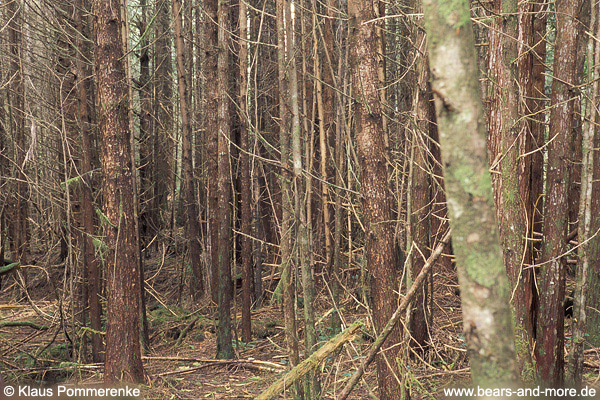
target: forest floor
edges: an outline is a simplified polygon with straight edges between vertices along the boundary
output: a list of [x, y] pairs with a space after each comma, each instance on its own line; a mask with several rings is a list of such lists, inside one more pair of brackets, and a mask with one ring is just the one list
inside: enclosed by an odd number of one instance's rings
[[[237, 340], [234, 345], [238, 359], [249, 363], [214, 361], [216, 349], [215, 322], [211, 308], [194, 308], [183, 294], [182, 282], [174, 282], [172, 277], [181, 275], [183, 263], [178, 258], [158, 257], [146, 262], [149, 291], [148, 302], [151, 348], [143, 360], [148, 382], [142, 386], [142, 398], [147, 399], [252, 399], [283, 375], [287, 364], [282, 310], [276, 305], [266, 304], [252, 313], [253, 341], [247, 344]], [[47, 265], [43, 268], [26, 267], [30, 299], [17, 300], [18, 292], [13, 278], [5, 279], [0, 299], [0, 369], [8, 383], [24, 385], [55, 385], [63, 382], [90, 385], [102, 383], [102, 365], [85, 362], [82, 351], [74, 351], [72, 341], [84, 331], [73, 329], [74, 319], [67, 311], [74, 301], [60, 282], [69, 282], [62, 265]], [[442, 399], [442, 388], [468, 385], [470, 377], [462, 328], [459, 298], [456, 293], [456, 278], [453, 273], [437, 272], [434, 277], [434, 294], [432, 306], [435, 316], [431, 332], [431, 348], [426, 353], [412, 352], [402, 368], [407, 377], [413, 399]], [[361, 318], [367, 327], [338, 353], [328, 358], [319, 368], [324, 399], [335, 399], [363, 357], [372, 341], [370, 320], [365, 308], [359, 305], [352, 293], [348, 293], [342, 305], [345, 326]], [[318, 322], [317, 329], [321, 345], [331, 337], [329, 325], [330, 305], [324, 300], [326, 291], [322, 290], [315, 305]], [[351, 395], [352, 399], [376, 398], [376, 380], [374, 364]], [[586, 355], [586, 380], [591, 383], [598, 380], [599, 355], [591, 352]], [[241, 316], [238, 303], [235, 308], [235, 338], [239, 336]], [[31, 322], [43, 329], [27, 326], [4, 326], [6, 322]], [[302, 323], [298, 333], [303, 336]], [[283, 398], [292, 398], [288, 392]], [[571, 323], [567, 319], [567, 332]]]

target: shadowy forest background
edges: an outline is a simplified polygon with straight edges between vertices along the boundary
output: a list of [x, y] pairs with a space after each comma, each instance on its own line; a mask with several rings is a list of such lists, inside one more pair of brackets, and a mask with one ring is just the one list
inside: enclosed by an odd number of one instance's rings
[[600, 374], [600, 135], [599, 131], [600, 5], [596, 0], [393, 0], [4, 0], [0, 2], [0, 366], [6, 384], [133, 382], [143, 384], [144, 398], [378, 398], [382, 400], [443, 397], [443, 388], [477, 384], [487, 387], [539, 384], [556, 387], [597, 384]]

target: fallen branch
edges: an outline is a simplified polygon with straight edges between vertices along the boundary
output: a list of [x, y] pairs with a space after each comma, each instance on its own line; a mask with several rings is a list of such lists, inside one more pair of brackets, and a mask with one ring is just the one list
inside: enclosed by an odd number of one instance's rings
[[399, 320], [410, 303], [419, 291], [434, 263], [441, 254], [450, 237], [450, 230], [448, 230], [441, 241], [436, 247], [434, 251], [430, 256], [412, 285], [405, 295], [392, 316], [382, 331], [372, 345], [366, 357], [361, 363], [359, 367], [354, 373], [338, 397], [338, 400], [345, 400], [363, 375], [366, 369], [374, 359], [376, 355], [396, 324]]
[[181, 374], [185, 374], [193, 372], [209, 367], [217, 365], [238, 365], [243, 367], [256, 369], [260, 371], [275, 373], [282, 372], [282, 369], [263, 365], [263, 363], [256, 363], [256, 360], [214, 360], [203, 365], [195, 367], [180, 370], [170, 371], [165, 372], [154, 375], [156, 377], [163, 377], [173, 375]]
[[343, 344], [352, 339], [354, 335], [363, 325], [362, 321], [357, 321], [323, 345], [308, 358], [296, 366], [273, 384], [266, 390], [259, 395], [255, 400], [270, 400], [275, 398], [284, 391], [309, 372], [315, 368], [331, 354], [338, 350]]
[[[213, 359], [178, 357], [172, 357], [164, 356], [166, 357], [154, 356], [143, 356], [142, 359], [146, 361], [158, 360], [163, 361], [173, 361], [194, 362], [212, 364], [227, 364], [252, 365], [261, 368], [270, 372], [281, 372], [285, 370], [285, 366], [277, 363], [260, 360], [256, 360], [252, 358], [246, 359], [231, 360]], [[199, 367], [189, 369], [192, 370], [198, 369]], [[183, 372], [188, 370], [176, 371], [179, 372]], [[163, 376], [162, 373], [156, 376]]]
[[7, 321], [5, 322], [0, 322], [0, 328], [9, 327], [29, 327], [33, 329], [40, 330], [47, 330], [50, 328], [47, 326], [43, 325], [39, 325], [35, 323], [27, 321], [19, 321], [21, 322], [13, 321]]
[[20, 266], [20, 263], [16, 262], [14, 262], [14, 263], [9, 260], [4, 259], [4, 263], [5, 265], [0, 267], [0, 276], [2, 276], [11, 272]]

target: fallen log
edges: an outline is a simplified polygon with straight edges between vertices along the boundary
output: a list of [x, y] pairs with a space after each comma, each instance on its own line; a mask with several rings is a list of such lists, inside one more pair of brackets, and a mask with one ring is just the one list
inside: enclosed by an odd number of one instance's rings
[[33, 322], [27, 321], [6, 321], [4, 322], [0, 322], [0, 328], [9, 327], [28, 327], [37, 330], [47, 330], [50, 328], [47, 326], [43, 325], [39, 325]]
[[296, 366], [274, 383], [267, 389], [254, 399], [257, 400], [268, 400], [276, 398], [280, 394], [295, 383], [296, 381], [315, 368], [331, 354], [337, 351], [343, 344], [352, 339], [355, 334], [363, 325], [362, 321], [357, 321], [323, 345], [308, 358]]

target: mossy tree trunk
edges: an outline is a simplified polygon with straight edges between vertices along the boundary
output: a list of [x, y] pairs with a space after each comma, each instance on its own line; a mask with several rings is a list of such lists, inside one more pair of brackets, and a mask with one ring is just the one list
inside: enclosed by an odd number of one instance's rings
[[509, 307], [510, 291], [503, 263], [499, 237], [494, 216], [494, 205], [486, 146], [486, 132], [484, 122], [484, 113], [480, 95], [475, 44], [468, 0], [451, 0], [442, 2], [424, 0], [425, 27], [428, 37], [432, 82], [435, 98], [452, 232], [462, 297], [463, 323], [474, 384], [489, 387], [513, 383], [517, 378], [516, 358], [512, 330], [511, 312]]

